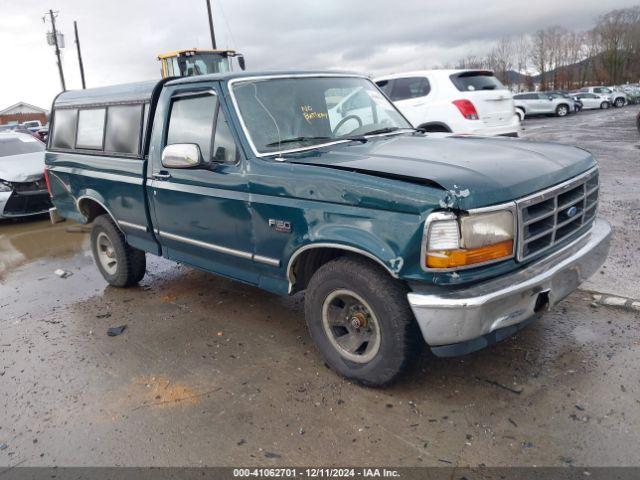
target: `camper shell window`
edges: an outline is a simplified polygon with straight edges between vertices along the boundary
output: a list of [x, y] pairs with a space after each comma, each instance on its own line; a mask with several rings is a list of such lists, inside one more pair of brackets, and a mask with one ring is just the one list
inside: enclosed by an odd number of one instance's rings
[[77, 120], [77, 109], [65, 109], [63, 110], [56, 110], [53, 119], [53, 130], [51, 138], [51, 146], [55, 148], [64, 149], [70, 149], [74, 148], [75, 143]]
[[55, 150], [76, 150], [88, 153], [116, 156], [138, 157], [142, 154], [143, 132], [147, 125], [148, 103], [134, 103], [132, 104], [118, 104], [94, 106], [79, 106], [79, 108], [60, 108], [55, 110], [50, 147]]

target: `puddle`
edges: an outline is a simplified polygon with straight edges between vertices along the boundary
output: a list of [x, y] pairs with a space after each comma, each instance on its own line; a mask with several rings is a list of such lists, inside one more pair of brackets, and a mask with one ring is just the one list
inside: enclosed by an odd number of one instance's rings
[[[88, 249], [89, 243], [88, 234], [80, 230], [79, 226], [67, 221], [53, 226], [48, 219], [28, 220], [0, 222], [0, 281], [2, 281], [5, 275], [19, 267], [44, 258], [52, 259], [68, 257]], [[67, 229], [73, 230], [75, 233], [68, 233]]]

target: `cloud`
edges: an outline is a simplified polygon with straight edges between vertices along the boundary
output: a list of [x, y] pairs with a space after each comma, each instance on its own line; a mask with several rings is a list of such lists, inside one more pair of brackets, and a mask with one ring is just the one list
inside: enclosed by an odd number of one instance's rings
[[[591, 27], [597, 16], [608, 10], [632, 5], [634, 0], [575, 0], [560, 2], [556, 0], [540, 0], [528, 6], [517, 0], [451, 0], [444, 2], [421, 0], [341, 0], [308, 1], [290, 0], [212, 0], [219, 47], [235, 48], [245, 54], [249, 69], [330, 69], [355, 70], [376, 74], [433, 67], [453, 62], [462, 57], [485, 54], [495, 40], [504, 35], [518, 35], [556, 24], [579, 30]], [[78, 21], [88, 87], [159, 78], [158, 53], [182, 48], [209, 47], [209, 33], [204, 0], [110, 0], [51, 0], [51, 8], [59, 11], [58, 25], [67, 38], [62, 60], [68, 88], [80, 88], [80, 80], [73, 36], [73, 19]], [[53, 48], [46, 44], [45, 34], [50, 24], [41, 22], [46, 10], [38, 0], [0, 0], [0, 51], [2, 62], [0, 74], [0, 109], [21, 100], [48, 108], [60, 87]]]

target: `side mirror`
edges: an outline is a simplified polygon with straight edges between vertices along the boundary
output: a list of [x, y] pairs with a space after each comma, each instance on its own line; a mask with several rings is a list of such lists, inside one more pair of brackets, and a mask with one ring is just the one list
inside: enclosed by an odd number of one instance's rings
[[165, 147], [162, 153], [162, 166], [169, 168], [190, 168], [201, 167], [206, 165], [203, 159], [199, 146], [196, 144], [172, 144]]
[[237, 55], [237, 58], [238, 64], [241, 70], [244, 71], [246, 68], [245, 59], [243, 55]]
[[554, 97], [553, 96], [549, 96], [548, 99], [549, 101], [553, 101]]

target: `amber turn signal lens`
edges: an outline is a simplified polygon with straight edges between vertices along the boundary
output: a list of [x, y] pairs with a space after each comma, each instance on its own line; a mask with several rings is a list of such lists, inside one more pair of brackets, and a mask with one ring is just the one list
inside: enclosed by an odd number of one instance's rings
[[513, 240], [509, 240], [478, 248], [470, 249], [443, 250], [439, 251], [431, 251], [427, 253], [426, 263], [428, 268], [449, 268], [465, 266], [476, 264], [511, 256], [513, 253]]

